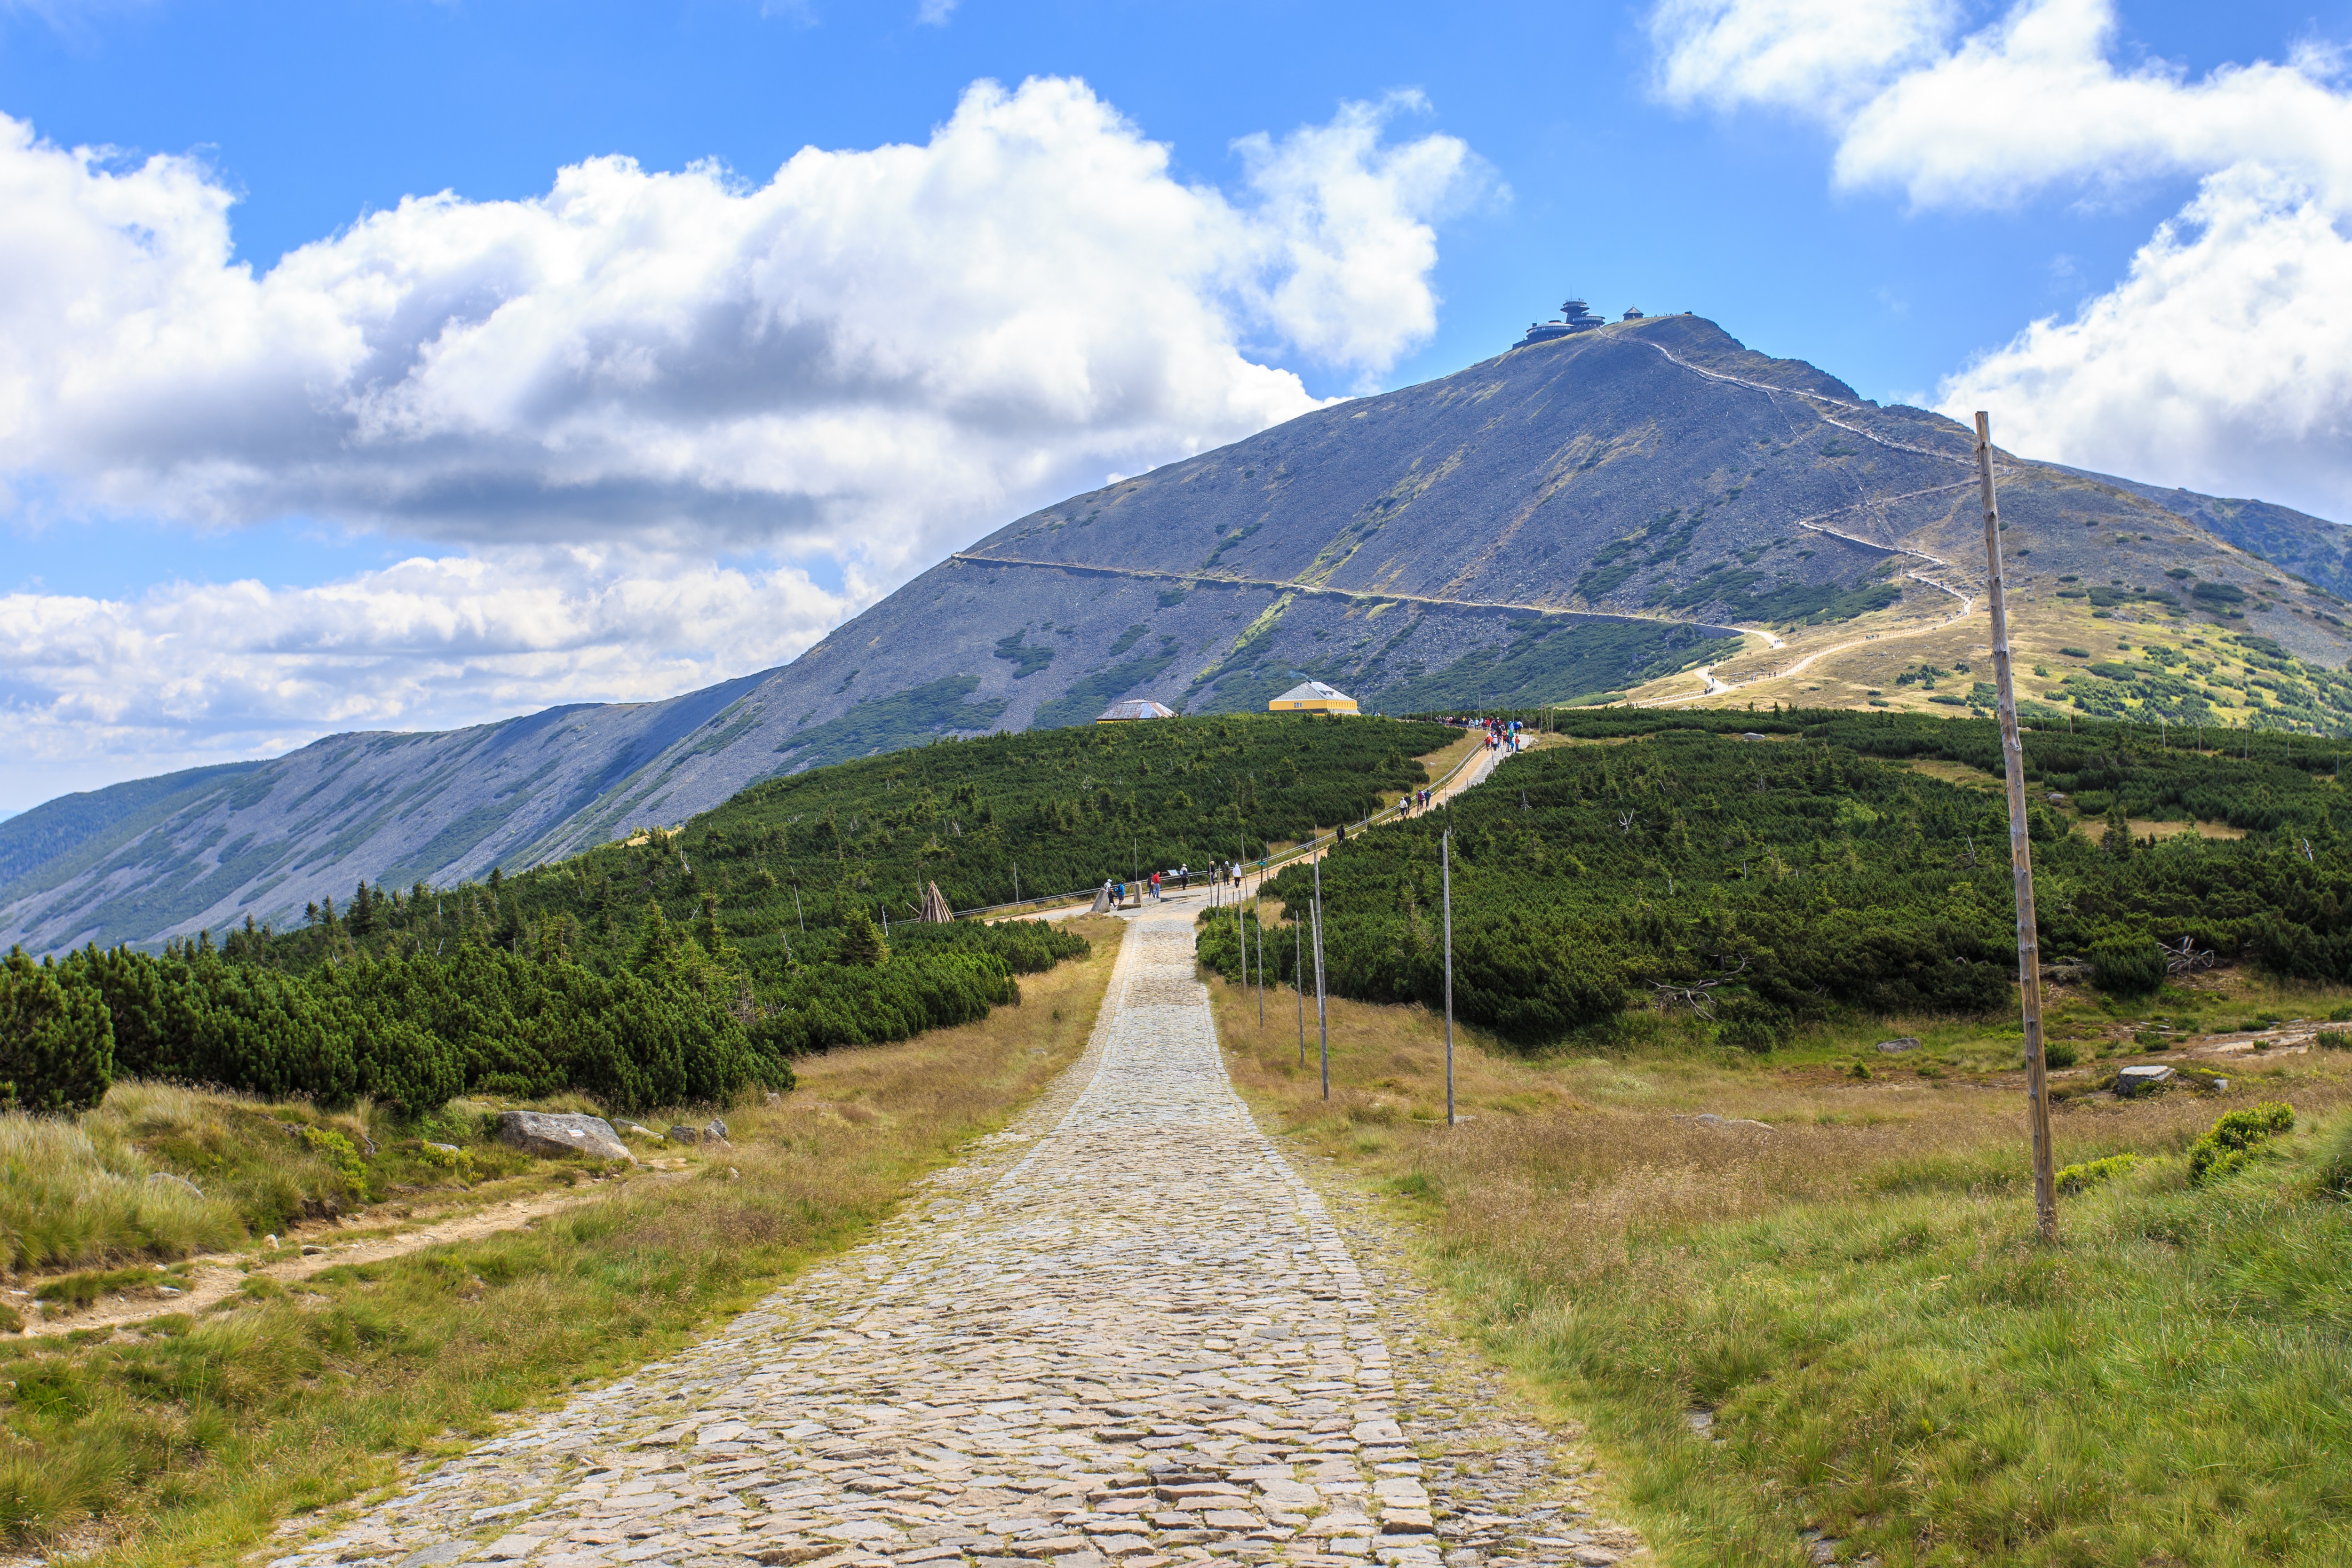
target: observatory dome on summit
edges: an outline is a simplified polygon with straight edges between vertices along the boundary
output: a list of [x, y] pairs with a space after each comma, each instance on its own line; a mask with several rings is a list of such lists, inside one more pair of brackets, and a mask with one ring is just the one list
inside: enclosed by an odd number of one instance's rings
[[1525, 347], [1606, 325], [1604, 318], [1591, 312], [1586, 301], [1572, 297], [1562, 304], [1562, 319], [1531, 324], [1523, 339], [1513, 344], [1513, 348]]

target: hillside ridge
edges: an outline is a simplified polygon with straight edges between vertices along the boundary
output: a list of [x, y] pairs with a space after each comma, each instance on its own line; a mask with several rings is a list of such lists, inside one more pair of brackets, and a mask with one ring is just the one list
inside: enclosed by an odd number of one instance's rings
[[[1433, 381], [1342, 403], [1018, 517], [912, 579], [786, 665], [659, 702], [570, 706], [444, 733], [348, 733], [158, 795], [152, 781], [44, 805], [0, 827], [0, 940], [47, 952], [89, 941], [140, 942], [289, 913], [366, 880], [443, 882], [566, 857], [640, 824], [677, 824], [766, 777], [946, 736], [1085, 722], [1118, 699], [1148, 697], [1191, 713], [1251, 710], [1300, 679], [1324, 679], [1390, 713], [1644, 697], [1706, 701], [1773, 695], [1770, 670], [1831, 638], [1907, 647], [1981, 591], [1970, 431], [1927, 410], [1874, 405], [1813, 365], [1757, 354], [1703, 317], [1648, 317], [1510, 351]], [[2171, 491], [2000, 454], [2018, 625], [2171, 609], [2220, 634], [2232, 613], [2290, 659], [2337, 670], [2352, 651], [2337, 592], [2352, 589], [2351, 532], [2284, 509]], [[1888, 668], [1853, 666], [1852, 701], [1926, 700]], [[1958, 626], [1934, 668], [1967, 662], [1969, 626]]]

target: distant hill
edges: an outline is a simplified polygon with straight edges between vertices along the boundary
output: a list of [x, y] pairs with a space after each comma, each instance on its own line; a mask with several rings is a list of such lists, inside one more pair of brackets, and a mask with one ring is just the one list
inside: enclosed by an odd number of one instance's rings
[[[1812, 365], [1753, 354], [1707, 320], [1682, 315], [1625, 322], [1507, 353], [1436, 381], [1337, 405], [1023, 517], [911, 581], [787, 666], [659, 703], [571, 707], [449, 733], [337, 735], [270, 763], [68, 797], [0, 826], [0, 939], [44, 951], [88, 940], [139, 942], [289, 912], [368, 881], [445, 881], [563, 857], [640, 824], [675, 824], [775, 774], [950, 735], [1085, 722], [1119, 697], [1150, 697], [1193, 714], [1248, 710], [1301, 678], [1325, 679], [1385, 712], [1566, 701], [1623, 690], [1734, 652], [1745, 628], [1916, 622], [1976, 592], [1977, 518], [1969, 433], [1938, 415], [1870, 404]], [[2348, 589], [2345, 530], [2282, 508], [2174, 492], [2004, 456], [2002, 500], [2025, 620], [2063, 594], [2166, 595], [2182, 613], [2257, 604], [2285, 570], [2319, 586], [2259, 625], [2288, 656], [2336, 668], [2352, 652], [2332, 589]]]

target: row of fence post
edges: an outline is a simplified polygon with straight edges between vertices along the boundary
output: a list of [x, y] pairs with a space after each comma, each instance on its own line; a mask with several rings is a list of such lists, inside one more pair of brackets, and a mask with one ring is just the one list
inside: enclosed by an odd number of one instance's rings
[[[1321, 920], [1320, 855], [1312, 861], [1313, 888], [1307, 921], [1294, 920], [1294, 972], [1299, 1067], [1307, 1065], [1304, 1027], [1305, 973], [1310, 932], [1317, 1005], [1319, 1067], [1322, 1098], [1328, 1101], [1330, 1087], [1327, 986]], [[1443, 899], [1444, 1059], [1447, 1126], [1456, 1125], [1451, 918], [1450, 826], [1440, 832]], [[1264, 1029], [1265, 981], [1263, 910], [1265, 868], [1262, 862], [1252, 911], [1245, 917], [1239, 896], [1234, 900], [1236, 939], [1243, 985], [1248, 987], [1251, 944], [1250, 922], [1255, 921], [1257, 974], [1258, 1026]]]

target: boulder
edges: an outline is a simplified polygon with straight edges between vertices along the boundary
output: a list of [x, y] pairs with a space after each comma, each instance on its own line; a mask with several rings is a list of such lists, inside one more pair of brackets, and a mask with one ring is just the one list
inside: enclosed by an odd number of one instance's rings
[[722, 1119], [714, 1118], [700, 1130], [705, 1140], [725, 1143], [730, 1142], [729, 1128]]
[[2176, 1079], [2175, 1069], [2168, 1066], [2151, 1064], [2124, 1067], [2117, 1075], [2115, 1091], [2119, 1098], [2131, 1098], [2169, 1083]]
[[677, 1124], [668, 1129], [667, 1136], [670, 1141], [689, 1144], [699, 1142], [703, 1136], [700, 1131], [689, 1125]]
[[1675, 1120], [1691, 1121], [1699, 1125], [1720, 1128], [1736, 1127], [1748, 1128], [1769, 1131], [1774, 1131], [1769, 1124], [1751, 1119], [1727, 1119], [1714, 1112], [1691, 1114], [1675, 1114]]
[[512, 1110], [500, 1114], [499, 1131], [501, 1141], [533, 1154], [553, 1157], [581, 1153], [593, 1158], [634, 1162], [634, 1157], [615, 1134], [611, 1125], [602, 1118], [572, 1113], [551, 1113]]
[[1917, 1048], [1921, 1046], [1921, 1041], [1916, 1037], [1900, 1037], [1878, 1042], [1874, 1047], [1877, 1052], [1887, 1054], [1899, 1054]]
[[652, 1129], [631, 1121], [623, 1121], [614, 1124], [621, 1134], [639, 1136], [657, 1142], [663, 1141], [663, 1134]]

